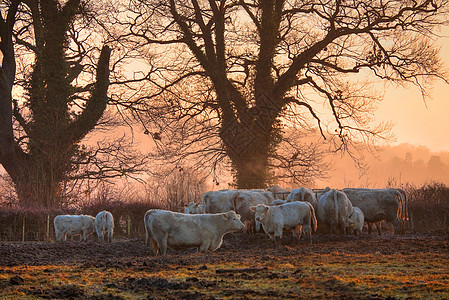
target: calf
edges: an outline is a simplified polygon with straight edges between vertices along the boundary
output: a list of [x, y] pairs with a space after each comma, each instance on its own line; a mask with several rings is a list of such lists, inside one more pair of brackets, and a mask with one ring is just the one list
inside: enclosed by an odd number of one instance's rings
[[291, 202], [276, 206], [269, 206], [261, 204], [250, 208], [255, 212], [255, 219], [260, 222], [264, 230], [274, 242], [276, 247], [278, 247], [277, 238], [279, 238], [279, 244], [281, 244], [282, 233], [284, 229], [293, 229], [293, 234], [297, 239], [298, 244], [302, 230], [306, 235], [312, 244], [312, 230], [316, 232], [317, 223], [313, 206], [307, 202]]
[[144, 217], [144, 221], [146, 234], [146, 245], [150, 241], [155, 254], [165, 255], [168, 247], [176, 250], [190, 248], [197, 248], [199, 252], [214, 251], [218, 249], [221, 245], [225, 234], [241, 230], [244, 226], [240, 220], [240, 216], [233, 211], [215, 214], [198, 214], [192, 215], [156, 209], [152, 209], [147, 211]]
[[348, 221], [349, 229], [349, 233], [352, 234], [352, 233], [355, 235], [362, 234], [362, 231], [364, 223], [364, 215], [362, 211], [357, 207], [353, 207], [353, 212], [351, 216], [350, 214]]
[[104, 239], [104, 234], [106, 231], [106, 241], [111, 243], [113, 234], [114, 228], [114, 219], [112, 214], [108, 211], [105, 211], [105, 210], [98, 213], [95, 218], [94, 224], [97, 235], [100, 242], [105, 240]]
[[95, 218], [91, 216], [87, 215], [59, 215], [54, 218], [54, 224], [56, 239], [59, 243], [60, 242], [67, 239], [67, 235], [81, 234], [80, 240], [85, 241], [87, 240], [88, 235], [94, 231], [94, 224]]

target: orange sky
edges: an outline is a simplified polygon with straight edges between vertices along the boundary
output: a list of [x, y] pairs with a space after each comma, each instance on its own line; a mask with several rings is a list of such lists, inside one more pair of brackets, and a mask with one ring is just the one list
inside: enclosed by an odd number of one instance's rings
[[[396, 88], [389, 88], [386, 93], [384, 99], [380, 105], [376, 114], [376, 119], [384, 121], [392, 121], [395, 125], [393, 129], [397, 139], [397, 144], [404, 143], [427, 146], [431, 151], [449, 151], [449, 85], [439, 81], [433, 89], [431, 99], [424, 101], [419, 91], [415, 86], [408, 89]], [[446, 37], [439, 39], [442, 46], [441, 53], [442, 57], [447, 69], [449, 69], [449, 27], [442, 32]]]

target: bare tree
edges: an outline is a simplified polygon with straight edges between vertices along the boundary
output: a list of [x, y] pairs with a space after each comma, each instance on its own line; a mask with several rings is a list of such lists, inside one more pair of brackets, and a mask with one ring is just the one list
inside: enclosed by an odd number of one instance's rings
[[99, 42], [91, 43], [97, 37], [91, 26], [91, 13], [88, 1], [72, 0], [65, 1], [49, 0], [30, 1], [6, 0], [0, 2], [1, 9], [0, 22], [0, 48], [2, 61], [0, 71], [0, 162], [11, 178], [22, 204], [35, 203], [49, 207], [61, 204], [64, 194], [63, 188], [69, 181], [84, 178], [107, 178], [126, 174], [137, 171], [142, 167], [144, 160], [133, 152], [126, 154], [123, 141], [119, 139], [108, 143], [99, 143], [93, 147], [84, 146], [81, 141], [96, 128], [106, 126], [112, 119], [104, 113], [109, 100], [107, 94], [109, 83], [111, 49], [107, 46], [98, 47]]
[[[313, 164], [315, 160], [298, 148], [298, 155], [280, 153], [280, 144], [285, 138], [283, 129], [294, 124], [300, 128], [316, 127], [324, 137], [334, 142], [336, 150], [354, 151], [353, 142], [369, 142], [388, 137], [388, 124], [373, 124], [372, 114], [380, 98], [364, 78], [370, 78], [402, 85], [416, 84], [425, 96], [433, 79], [446, 79], [435, 42], [437, 26], [447, 25], [449, 3], [445, 0], [402, 0], [392, 1], [366, 0], [304, 1], [272, 0], [201, 0], [180, 1], [131, 0], [126, 6], [127, 16], [120, 15], [115, 24], [127, 25], [127, 29], [119, 33], [118, 38], [147, 56], [147, 70], [137, 79], [139, 86], [134, 88], [135, 95], [128, 102], [142, 118], [141, 112], [147, 111], [147, 130], [162, 150], [174, 145], [173, 141], [179, 141], [176, 153], [179, 160], [193, 153], [201, 163], [213, 164], [229, 159], [235, 173], [236, 183], [239, 188], [263, 187], [271, 180], [273, 167], [284, 165]], [[143, 80], [148, 83], [145, 95], [140, 94]]]

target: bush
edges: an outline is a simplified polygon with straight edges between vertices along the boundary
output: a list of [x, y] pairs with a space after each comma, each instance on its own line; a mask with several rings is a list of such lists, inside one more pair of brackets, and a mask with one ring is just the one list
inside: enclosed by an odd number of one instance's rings
[[424, 231], [449, 230], [449, 189], [445, 184], [434, 182], [420, 187], [408, 186], [406, 188], [408, 199], [408, 207], [410, 219], [409, 222], [409, 226], [411, 230], [420, 232]]

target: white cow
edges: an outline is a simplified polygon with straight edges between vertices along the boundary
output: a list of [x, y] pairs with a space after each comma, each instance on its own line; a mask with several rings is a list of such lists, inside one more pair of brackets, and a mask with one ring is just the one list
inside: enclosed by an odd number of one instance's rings
[[293, 229], [293, 234], [297, 239], [298, 244], [302, 230], [306, 235], [312, 244], [312, 231], [316, 231], [317, 223], [313, 206], [307, 202], [292, 202], [277, 206], [269, 206], [261, 204], [250, 208], [255, 212], [255, 217], [262, 225], [264, 230], [274, 242], [276, 247], [278, 247], [277, 238], [279, 238], [279, 244], [281, 244], [281, 240], [284, 229]]
[[[384, 220], [392, 224], [394, 228], [395, 234], [402, 233], [404, 229], [403, 226], [403, 221], [406, 217], [403, 200], [403, 195], [399, 189], [376, 189], [354, 188], [345, 188], [344, 191], [353, 205], [358, 207], [363, 211], [365, 222], [368, 222], [369, 235], [371, 232], [372, 224]], [[379, 236], [381, 234], [380, 227], [378, 227]]]
[[318, 202], [320, 198], [327, 192], [331, 190], [331, 188], [330, 187], [326, 187], [323, 189], [313, 189], [314, 195], [315, 193], [315, 198], [316, 198]]
[[218, 191], [209, 191], [203, 194], [202, 201], [203, 213], [220, 213], [229, 211], [234, 209], [234, 199], [239, 195], [239, 191], [235, 190], [222, 190]]
[[260, 230], [260, 224], [255, 218], [254, 212], [251, 210], [251, 206], [255, 206], [261, 204], [270, 205], [274, 200], [272, 193], [267, 191], [253, 190], [238, 190], [238, 195], [234, 197], [234, 209], [241, 217], [242, 222], [246, 225], [247, 233], [253, 233]]
[[106, 241], [108, 242], [112, 242], [112, 238], [114, 230], [114, 220], [113, 215], [109, 211], [103, 210], [96, 215], [94, 223], [95, 228], [98, 238], [99, 242], [104, 241], [104, 235], [106, 232]]
[[184, 213], [187, 214], [199, 214], [203, 213], [204, 210], [203, 207], [199, 205], [200, 204], [194, 202], [190, 202], [185, 206]]
[[285, 200], [280, 199], [276, 199], [270, 203], [270, 206], [276, 206], [281, 205], [287, 203], [287, 201]]
[[324, 229], [329, 229], [331, 234], [340, 232], [341, 233], [346, 234], [346, 229], [349, 225], [348, 221], [349, 217], [353, 212], [353, 207], [347, 196], [343, 192], [332, 189], [324, 194], [318, 201], [318, 207], [317, 211], [319, 226]]
[[144, 221], [146, 234], [146, 246], [149, 240], [156, 255], [160, 254], [165, 255], [168, 247], [176, 250], [190, 248], [197, 248], [199, 252], [214, 251], [220, 247], [225, 234], [241, 230], [244, 226], [240, 219], [240, 216], [233, 211], [215, 214], [186, 214], [156, 209], [152, 209], [147, 211], [144, 217]]
[[269, 188], [267, 188], [267, 191], [271, 192], [273, 194], [274, 198], [282, 198], [282, 200], [285, 200], [286, 196], [292, 191], [289, 189], [283, 188], [278, 185], [274, 185], [273, 187]]
[[80, 234], [80, 240], [86, 241], [89, 234], [94, 231], [94, 224], [95, 218], [89, 215], [59, 215], [54, 218], [54, 224], [56, 239], [59, 242], [66, 240], [68, 234], [69, 235]]
[[352, 215], [350, 215], [348, 220], [349, 226], [349, 233], [352, 234], [357, 235], [361, 235], [364, 223], [364, 215], [362, 211], [357, 207], [353, 207], [353, 211]]
[[311, 203], [315, 210], [317, 210], [318, 202], [316, 198], [315, 193], [310, 189], [303, 187], [302, 187], [298, 189], [295, 189], [289, 194], [287, 198], [287, 202], [292, 202], [296, 201], [307, 202]]

